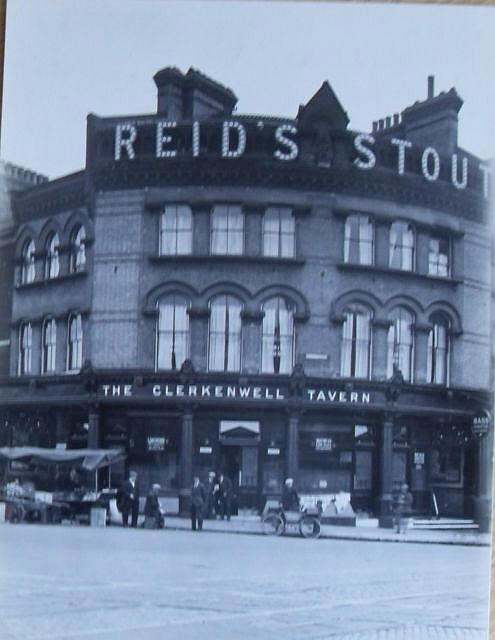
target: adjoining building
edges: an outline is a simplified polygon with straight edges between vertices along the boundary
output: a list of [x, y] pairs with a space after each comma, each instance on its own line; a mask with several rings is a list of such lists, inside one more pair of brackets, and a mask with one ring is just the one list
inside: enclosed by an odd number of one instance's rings
[[[491, 249], [488, 219], [489, 165], [457, 146], [457, 126], [462, 100], [454, 89], [435, 95], [431, 78], [426, 99], [374, 123], [369, 133], [350, 131], [348, 116], [327, 81], [293, 118], [237, 114], [235, 93], [197, 71], [166, 68], [154, 75], [159, 101], [156, 114], [87, 118], [87, 166], [78, 173], [40, 184], [14, 197], [15, 272], [12, 281], [10, 372], [0, 383], [3, 443], [54, 446], [125, 447], [128, 467], [139, 471], [142, 490], [156, 481], [186, 510], [193, 473], [223, 470], [234, 481], [237, 506], [261, 510], [267, 499], [279, 496], [286, 476], [295, 478], [299, 492], [323, 496], [347, 491], [354, 509], [380, 515], [383, 524], [390, 522], [392, 494], [404, 481], [410, 484], [416, 512], [430, 513], [433, 493], [440, 515], [476, 518], [485, 527], [488, 521], [492, 438], [490, 380]], [[124, 467], [112, 473], [112, 483], [122, 482]]]

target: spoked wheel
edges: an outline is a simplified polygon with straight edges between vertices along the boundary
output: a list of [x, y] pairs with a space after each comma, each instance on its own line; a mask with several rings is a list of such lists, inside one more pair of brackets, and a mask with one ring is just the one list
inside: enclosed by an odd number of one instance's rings
[[262, 522], [263, 530], [264, 534], [269, 535], [281, 535], [284, 530], [284, 524], [282, 518], [278, 515], [273, 513], [265, 516]]
[[312, 516], [303, 516], [300, 522], [299, 527], [300, 534], [305, 538], [317, 538], [320, 536], [321, 528], [320, 523], [318, 519]]

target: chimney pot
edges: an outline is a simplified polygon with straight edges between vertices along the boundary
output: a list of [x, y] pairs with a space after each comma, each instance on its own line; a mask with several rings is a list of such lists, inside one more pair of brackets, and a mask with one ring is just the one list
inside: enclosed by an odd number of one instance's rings
[[391, 118], [392, 117], [388, 116], [386, 118], [385, 124], [386, 128], [389, 128], [391, 125]]
[[380, 130], [384, 128], [384, 121], [383, 119], [379, 119], [379, 123], [378, 125]]
[[434, 97], [434, 77], [435, 76], [431, 75], [429, 76], [428, 77], [428, 99], [430, 99]]
[[377, 131], [378, 127], [378, 123], [377, 121], [373, 121], [372, 126], [372, 131], [375, 132]]
[[393, 123], [394, 125], [398, 125], [400, 121], [398, 112], [393, 115]]

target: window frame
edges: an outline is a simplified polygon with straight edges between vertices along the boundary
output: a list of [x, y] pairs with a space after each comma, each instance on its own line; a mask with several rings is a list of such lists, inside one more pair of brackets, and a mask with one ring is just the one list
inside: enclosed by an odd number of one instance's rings
[[23, 244], [21, 254], [21, 264], [20, 283], [21, 285], [33, 283], [36, 279], [36, 246], [33, 238], [27, 238]]
[[[295, 322], [296, 305], [282, 295], [278, 295], [265, 300], [261, 305], [261, 309], [263, 316], [261, 327], [261, 357], [260, 359], [261, 373], [269, 375], [288, 375], [292, 373], [295, 361], [295, 343], [296, 339]], [[267, 306], [273, 303], [278, 304], [279, 324], [279, 338], [278, 357], [275, 342], [276, 318], [273, 332], [264, 330], [267, 322]], [[280, 333], [280, 301], [285, 305], [284, 311], [288, 315], [287, 321], [291, 332], [284, 334]], [[282, 367], [282, 343], [290, 341], [290, 358], [287, 362], [287, 367]], [[270, 349], [271, 355], [265, 355], [265, 342], [269, 342], [273, 336], [273, 343]], [[279, 359], [277, 371], [276, 360], [277, 356]], [[266, 366], [267, 362], [266, 357], [272, 366]]]
[[[397, 364], [406, 382], [412, 383], [414, 376], [414, 363], [415, 341], [414, 329], [415, 323], [415, 315], [408, 308], [401, 306], [397, 306], [389, 313], [389, 318], [392, 322], [389, 329], [387, 339], [387, 377], [390, 378], [393, 374], [393, 365]], [[403, 345], [408, 348], [409, 370], [405, 372], [400, 366], [401, 353], [400, 349], [403, 343], [400, 339], [400, 335], [397, 341], [397, 326], [401, 334], [400, 325], [402, 312], [407, 314], [410, 318], [409, 328], [410, 342]], [[393, 334], [393, 341], [389, 338]]]
[[[233, 372], [240, 372], [242, 368], [242, 358], [243, 360], [242, 345], [243, 330], [242, 321], [242, 314], [244, 306], [241, 300], [237, 296], [230, 294], [218, 294], [209, 301], [209, 309], [210, 313], [208, 327], [208, 339], [207, 370], [212, 371], [228, 373]], [[213, 308], [220, 299], [225, 299], [224, 310], [224, 327], [223, 331], [213, 331], [212, 326], [214, 315]], [[217, 340], [223, 333], [223, 360], [224, 364], [223, 368], [214, 368], [212, 361], [217, 359], [217, 355], [213, 353]], [[239, 309], [238, 316], [238, 324], [239, 328], [238, 332], [225, 331], [225, 326], [230, 326], [230, 314], [228, 309], [237, 305]], [[230, 345], [232, 336], [236, 336], [237, 350], [233, 352], [234, 358], [234, 362], [231, 367], [229, 363]], [[238, 361], [238, 366], [236, 366], [236, 358]]]
[[[452, 244], [451, 239], [448, 235], [436, 234], [430, 234], [428, 241], [428, 275], [434, 277], [442, 277], [447, 278], [451, 277], [452, 261]], [[443, 241], [447, 243], [447, 249], [446, 253], [439, 251], [434, 254], [431, 250], [431, 241], [438, 241], [439, 243]], [[440, 267], [440, 256], [445, 255], [447, 260], [446, 273], [439, 273]], [[436, 259], [432, 261], [432, 254]]]
[[[284, 258], [288, 259], [296, 257], [296, 220], [293, 209], [289, 207], [277, 207], [275, 206], [266, 208], [263, 218], [262, 233], [262, 254], [264, 257], [277, 258]], [[271, 253], [266, 248], [272, 246], [266, 241], [271, 237], [276, 238], [276, 252]], [[276, 223], [277, 227], [276, 231], [267, 230], [266, 226], [270, 219], [274, 219]], [[291, 249], [288, 253], [284, 253], [284, 238], [289, 238], [289, 245]], [[283, 231], [283, 224], [284, 220], [290, 222], [292, 227], [291, 231]]]
[[56, 279], [60, 273], [60, 239], [58, 233], [52, 231], [48, 238], [45, 247], [46, 251], [45, 260], [45, 271], [44, 275], [46, 280]]
[[[371, 310], [364, 305], [358, 304], [347, 306], [343, 311], [344, 317], [341, 334], [341, 359], [340, 376], [360, 379], [370, 379], [371, 375], [372, 351], [372, 327], [373, 315]], [[359, 349], [358, 342], [362, 341], [358, 336], [358, 327], [357, 316], [362, 316], [366, 317], [368, 324], [367, 330], [366, 351], [366, 375], [357, 375], [358, 353]], [[352, 326], [350, 339], [345, 337], [346, 325], [349, 317], [351, 318]], [[347, 359], [344, 356], [346, 352], [346, 343], [350, 343], [349, 371], [347, 371], [346, 363]]]
[[[427, 366], [426, 379], [428, 384], [443, 386], [449, 386], [450, 370], [451, 338], [450, 340], [451, 328], [451, 322], [449, 318], [442, 314], [431, 317], [432, 327], [428, 333], [427, 352]], [[445, 331], [445, 346], [441, 347], [435, 346], [436, 327], [443, 327]], [[439, 357], [443, 360], [442, 364], [444, 372], [441, 380], [435, 379], [440, 364]], [[430, 343], [430, 337], [432, 338]]]
[[[370, 214], [356, 212], [346, 216], [344, 228], [344, 262], [347, 264], [354, 264], [366, 266], [373, 266], [375, 263], [375, 220]], [[371, 239], [367, 240], [361, 237], [361, 219], [367, 219], [371, 230]], [[357, 223], [358, 235], [357, 239], [352, 237], [352, 226], [351, 224], [353, 219], [357, 219]], [[361, 254], [364, 247], [368, 247], [370, 256], [369, 262], [361, 258]], [[352, 260], [352, 250], [353, 244], [357, 246], [358, 252], [358, 261]]]
[[[416, 230], [413, 224], [406, 220], [395, 220], [390, 224], [389, 237], [389, 268], [412, 273], [416, 271], [416, 246], [417, 242], [416, 235]], [[392, 244], [392, 233], [397, 233], [397, 229], [394, 228], [400, 227], [400, 244]], [[408, 232], [410, 231], [412, 235], [412, 243], [410, 246], [404, 244], [404, 231]], [[407, 266], [403, 266], [405, 260], [406, 250], [410, 250], [410, 267]], [[395, 251], [398, 251], [399, 256], [400, 266], [396, 266], [393, 264]]]
[[[210, 236], [210, 255], [215, 256], [243, 256], [245, 253], [245, 215], [240, 205], [220, 204], [214, 206], [211, 213]], [[241, 222], [241, 229], [231, 228], [231, 218], [238, 217]], [[220, 216], [224, 212], [226, 223], [226, 227], [217, 226], [216, 218]], [[216, 242], [220, 240], [225, 235], [225, 249], [220, 246], [220, 250], [215, 248]], [[231, 245], [237, 245], [235, 239], [240, 235], [240, 249], [235, 251], [231, 250]], [[223, 234], [218, 237], [217, 234]]]
[[[157, 314], [156, 320], [155, 351], [155, 371], [168, 371], [180, 369], [184, 361], [190, 357], [190, 321], [188, 312], [191, 307], [191, 302], [186, 296], [179, 293], [174, 293], [163, 296], [158, 299], [156, 304]], [[162, 334], [170, 334], [170, 329], [160, 329], [161, 316], [162, 312], [161, 307], [166, 305], [172, 299], [174, 303], [173, 308], [172, 347], [176, 346], [176, 341], [177, 333], [175, 324], [176, 314], [176, 310], [178, 306], [184, 306], [185, 310], [186, 325], [186, 329], [179, 332], [185, 336], [185, 347], [183, 360], [179, 362], [176, 355], [171, 357], [170, 367], [163, 367], [159, 366], [160, 352], [160, 345]], [[178, 305], [177, 301], [184, 302], [184, 305]], [[173, 350], [170, 354], [175, 353]]]
[[[57, 324], [55, 318], [49, 317], [44, 319], [42, 326], [41, 345], [41, 373], [46, 374], [55, 373], [56, 369]], [[48, 345], [46, 341], [47, 329], [50, 324], [51, 326], [50, 337], [51, 335], [52, 340]], [[52, 368], [48, 368], [49, 361], [53, 361], [53, 365]]]
[[[19, 324], [18, 343], [18, 376], [31, 375], [33, 372], [33, 337], [32, 324], [30, 321], [26, 321]], [[25, 344], [25, 338], [24, 331], [27, 331], [27, 344]]]
[[[87, 262], [86, 247], [86, 242], [87, 236], [85, 227], [81, 224], [74, 226], [70, 236], [70, 247], [69, 270], [70, 273], [77, 273], [85, 271]], [[82, 233], [82, 236], [78, 242], [78, 235]], [[78, 259], [83, 255], [83, 260]]]
[[[74, 312], [69, 315], [67, 326], [67, 361], [66, 368], [68, 372], [76, 372], [81, 369], [83, 361], [83, 348], [84, 332], [82, 314], [78, 312]], [[71, 330], [71, 324], [75, 319], [76, 323], [80, 320], [80, 336], [76, 336], [75, 340], [72, 339]], [[74, 344], [77, 344], [77, 358], [76, 365], [79, 364], [79, 366], [72, 366], [73, 362]], [[79, 329], [76, 325], [76, 331]]]
[[[165, 204], [159, 217], [159, 239], [158, 256], [166, 256], [191, 255], [193, 251], [193, 216], [191, 207], [186, 204]], [[180, 244], [179, 239], [186, 237], [186, 241], [187, 248], [183, 251], [178, 249]], [[180, 212], [186, 212], [188, 225], [182, 226]], [[168, 237], [172, 237], [174, 246], [168, 251], [165, 242]], [[167, 219], [173, 215], [173, 225], [167, 228]]]

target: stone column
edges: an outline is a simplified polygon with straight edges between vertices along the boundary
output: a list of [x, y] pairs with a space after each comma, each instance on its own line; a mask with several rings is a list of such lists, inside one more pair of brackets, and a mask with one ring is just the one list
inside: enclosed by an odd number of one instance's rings
[[423, 384], [427, 382], [428, 350], [428, 337], [431, 327], [428, 325], [424, 325], [416, 324], [415, 329], [414, 360], [414, 382], [418, 384]]
[[476, 445], [477, 492], [474, 501], [474, 515], [481, 532], [488, 532], [490, 528], [491, 494], [491, 490], [493, 467], [492, 451], [493, 445], [493, 430], [490, 426], [490, 431], [483, 435], [479, 436]]
[[89, 428], [88, 431], [88, 448], [99, 448], [100, 439], [99, 426], [100, 418], [99, 413], [99, 409], [98, 405], [94, 405], [89, 408], [88, 419]]
[[299, 413], [295, 411], [289, 412], [286, 446], [286, 477], [290, 477], [294, 479], [295, 483], [297, 484], [299, 469]]
[[375, 319], [373, 323], [372, 359], [372, 365], [371, 374], [373, 379], [380, 380], [385, 380], [388, 378], [387, 374], [388, 334], [391, 323], [388, 319]]
[[379, 525], [383, 527], [392, 527], [393, 523], [392, 497], [393, 487], [393, 432], [394, 422], [391, 414], [385, 414], [383, 420], [382, 424], [380, 448], [380, 506]]
[[191, 407], [185, 408], [182, 416], [179, 473], [180, 480], [179, 501], [179, 511], [182, 513], [188, 513], [190, 509], [190, 498], [192, 482], [193, 466], [193, 411]]

